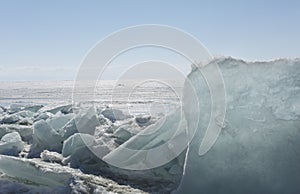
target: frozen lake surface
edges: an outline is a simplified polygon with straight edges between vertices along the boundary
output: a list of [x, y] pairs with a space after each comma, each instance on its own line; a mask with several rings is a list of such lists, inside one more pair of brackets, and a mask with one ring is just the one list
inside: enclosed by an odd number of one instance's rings
[[[153, 80], [151, 80], [144, 82], [137, 80], [128, 80], [119, 82], [110, 80], [105, 80], [97, 83], [96, 87], [91, 89], [82, 87], [81, 92], [86, 93], [85, 96], [89, 96], [89, 99], [81, 99], [86, 102], [89, 101], [95, 103], [97, 106], [102, 107], [109, 106], [130, 112], [130, 114], [155, 114], [159, 114], [169, 112], [179, 105], [182, 93], [182, 88], [183, 82], [179, 81], [169, 80], [164, 83]], [[32, 104], [37, 104], [54, 106], [62, 104], [68, 104], [72, 103], [72, 98], [74, 85], [74, 81], [43, 81], [41, 82], [36, 81], [32, 82], [0, 82], [0, 105], [5, 107], [11, 104], [18, 104], [25, 105]], [[168, 83], [172, 83], [172, 85], [168, 85]]]

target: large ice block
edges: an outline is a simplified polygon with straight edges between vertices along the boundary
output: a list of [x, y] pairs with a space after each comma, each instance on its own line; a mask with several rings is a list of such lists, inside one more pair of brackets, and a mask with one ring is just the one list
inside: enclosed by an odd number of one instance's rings
[[[190, 145], [185, 171], [181, 184], [176, 192], [181, 193], [254, 193], [300, 193], [300, 111], [300, 60], [279, 60], [272, 62], [261, 62], [247, 63], [243, 61], [229, 58], [225, 59], [218, 59], [201, 68], [195, 68], [188, 76], [197, 92], [201, 113], [197, 133]], [[218, 123], [221, 130], [220, 134], [215, 143], [209, 151], [203, 155], [199, 155], [199, 147], [204, 138], [210, 120], [212, 103], [209, 88], [200, 71], [213, 64], [217, 64], [223, 76], [227, 96], [225, 121], [223, 122], [217, 117], [211, 118]], [[195, 104], [188, 101], [189, 90], [185, 90], [185, 113], [188, 123], [193, 123], [192, 115]]]

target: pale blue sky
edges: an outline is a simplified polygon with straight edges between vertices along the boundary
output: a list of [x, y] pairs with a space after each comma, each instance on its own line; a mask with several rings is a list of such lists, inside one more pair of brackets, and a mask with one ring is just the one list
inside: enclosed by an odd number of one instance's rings
[[113, 0], [101, 1], [67, 1], [53, 0], [49, 1], [31, 0], [0, 0], [0, 81], [15, 80], [73, 79], [80, 63], [87, 52], [96, 42], [115, 31], [128, 26], [143, 24], [161, 24], [174, 26], [182, 29], [192, 34], [200, 40], [214, 56], [231, 56], [248, 60], [267, 60], [286, 57], [300, 57], [300, 1], [253, 0], [227, 1], [215, 1], [211, 0], [203, 1], [189, 1], [159, 0], [153, 1], [137, 0], [117, 1]]

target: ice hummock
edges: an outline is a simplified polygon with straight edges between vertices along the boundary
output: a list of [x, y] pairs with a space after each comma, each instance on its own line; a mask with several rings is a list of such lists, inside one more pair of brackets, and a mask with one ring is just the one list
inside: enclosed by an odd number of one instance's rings
[[[26, 158], [38, 158], [34, 160], [43, 161], [49, 163], [55, 163], [62, 166], [69, 166], [80, 169], [84, 172], [99, 175], [103, 174], [115, 180], [122, 182], [122, 177], [127, 176], [127, 181], [134, 185], [147, 184], [146, 190], [156, 187], [166, 191], [171, 189], [170, 183], [174, 184], [173, 180], [178, 180], [181, 175], [181, 167], [184, 159], [184, 155], [168, 164], [162, 167], [153, 170], [134, 172], [127, 170], [121, 170], [108, 164], [101, 159], [110, 153], [116, 148], [130, 139], [143, 130], [148, 131], [146, 128], [157, 121], [157, 117], [141, 116], [134, 117], [127, 115], [120, 110], [114, 109], [114, 110], [106, 108], [101, 111], [97, 111], [88, 105], [84, 108], [73, 111], [66, 111], [65, 108], [71, 106], [64, 105], [62, 106], [47, 108], [47, 106], [43, 107], [36, 112], [25, 113], [23, 106], [15, 106], [19, 109], [14, 109], [13, 113], [9, 113], [6, 115], [16, 115], [31, 119], [34, 123], [28, 126], [17, 124], [5, 124], [1, 125], [3, 131], [2, 136], [11, 132], [20, 132], [22, 141], [24, 141], [25, 148], [17, 151], [16, 156], [22, 151], [19, 155]], [[18, 176], [17, 172], [12, 172], [3, 167], [2, 172], [14, 177], [19, 178], [42, 185], [42, 183], [25, 174]], [[113, 121], [109, 116], [108, 110], [118, 113]], [[24, 160], [19, 165], [33, 160]], [[94, 151], [100, 158], [95, 156]], [[2, 158], [4, 161], [8, 158]]]
[[[209, 89], [198, 68], [195, 67], [189, 77], [196, 89], [199, 100], [201, 115], [197, 133], [190, 145], [187, 159], [185, 149], [174, 159], [161, 166], [151, 169], [139, 171], [135, 171], [118, 168], [104, 161], [115, 158], [123, 158], [126, 166], [133, 167], [139, 165], [146, 166], [152, 164], [144, 163], [137, 164], [135, 158], [143, 157], [143, 152], [139, 152], [134, 155], [125, 155], [125, 146], [142, 150], [155, 147], [168, 141], [173, 134], [169, 129], [179, 121], [185, 121], [181, 124], [178, 132], [183, 132], [195, 120], [194, 103], [188, 98], [190, 94], [185, 87], [184, 118], [179, 118], [178, 112], [159, 118], [152, 116], [136, 116], [132, 117], [115, 108], [104, 108], [103, 104], [95, 109], [86, 109], [79, 112], [70, 104], [57, 105], [35, 105], [13, 104], [7, 107], [0, 107], [0, 138], [5, 137], [0, 145], [8, 145], [7, 141], [13, 145], [13, 153], [16, 157], [0, 155], [0, 172], [5, 173], [4, 180], [0, 179], [0, 186], [12, 184], [32, 191], [47, 192], [88, 192], [92, 190], [99, 193], [114, 192], [170, 192], [178, 187], [177, 192], [186, 193], [201, 192], [206, 193], [225, 192], [236, 193], [280, 193], [284, 192], [299, 193], [298, 183], [300, 179], [299, 170], [299, 119], [300, 111], [299, 94], [300, 60], [278, 60], [270, 62], [260, 62], [250, 63], [228, 58], [211, 61], [219, 66], [224, 79], [227, 97], [227, 109], [225, 123], [220, 122], [219, 118], [214, 118], [222, 129], [219, 137], [211, 149], [204, 156], [199, 156], [199, 146], [203, 139], [206, 127], [210, 118], [210, 99]], [[132, 185], [125, 187], [102, 177], [108, 177], [121, 184]], [[49, 172], [42, 180], [32, 176], [32, 172], [40, 178], [45, 172]], [[169, 150], [155, 155], [168, 157]], [[143, 138], [140, 134], [154, 132], [154, 134]], [[78, 130], [77, 125], [84, 126], [84, 130]], [[160, 120], [166, 120], [165, 125], [160, 125]], [[12, 155], [9, 148], [4, 154]], [[132, 187], [140, 188], [144, 191], [133, 189]], [[96, 157], [93, 151], [102, 157]], [[16, 188], [12, 188], [6, 192], [10, 192]], [[184, 137], [177, 133], [178, 138]], [[86, 143], [83, 144], [82, 137]]]

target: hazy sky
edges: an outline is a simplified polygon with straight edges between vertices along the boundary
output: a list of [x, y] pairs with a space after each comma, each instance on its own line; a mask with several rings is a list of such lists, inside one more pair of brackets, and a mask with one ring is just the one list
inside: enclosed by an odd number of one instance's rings
[[0, 81], [15, 80], [73, 79], [80, 63], [87, 52], [96, 42], [115, 31], [128, 26], [143, 24], [161, 24], [174, 26], [182, 29], [192, 34], [200, 40], [214, 56], [231, 56], [248, 60], [267, 60], [285, 57], [300, 57], [300, 1], [253, 0], [227, 1], [215, 1], [211, 0], [203, 1], [184, 1], [164, 0], [156, 1], [136, 0], [116, 1], [112, 0], [104, 1], [63, 1], [59, 0], [43, 1], [21, 0], [17, 1], [11, 0], [0, 0]]

